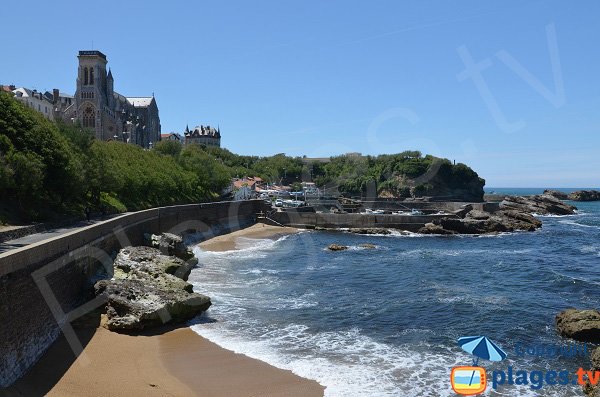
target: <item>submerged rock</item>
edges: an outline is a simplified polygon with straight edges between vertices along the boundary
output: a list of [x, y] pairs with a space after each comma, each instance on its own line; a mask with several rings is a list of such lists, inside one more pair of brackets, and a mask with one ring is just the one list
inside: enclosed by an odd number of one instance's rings
[[592, 190], [580, 190], [582, 191], [577, 191], [572, 193], [568, 195], [568, 199], [570, 200], [577, 201], [600, 201], [600, 191]]
[[378, 247], [374, 244], [368, 243], [362, 243], [358, 245], [360, 248], [369, 249], [375, 249]]
[[556, 325], [558, 333], [564, 337], [574, 339], [579, 341], [596, 343], [600, 342], [600, 311], [591, 309], [586, 310], [568, 309], [559, 313], [556, 317]]
[[157, 249], [149, 247], [127, 247], [120, 251], [114, 263], [114, 275], [112, 279], [98, 281], [95, 285], [95, 294], [105, 296], [107, 300], [106, 312], [107, 316], [106, 328], [113, 330], [138, 330], [167, 323], [185, 321], [208, 309], [211, 304], [210, 298], [193, 292], [192, 285], [186, 282], [188, 276], [194, 264], [192, 261], [185, 262], [177, 257], [164, 255]]
[[327, 248], [332, 251], [338, 251], [347, 250], [349, 247], [350, 246], [334, 244], [330, 244]]

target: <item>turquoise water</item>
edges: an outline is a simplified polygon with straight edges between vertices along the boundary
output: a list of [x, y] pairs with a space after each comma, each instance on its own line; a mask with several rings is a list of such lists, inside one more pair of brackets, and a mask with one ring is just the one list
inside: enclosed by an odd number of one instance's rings
[[[501, 363], [479, 362], [489, 370], [512, 368], [525, 370], [548, 369], [573, 371], [589, 362], [586, 357], [518, 357], [515, 350], [518, 345], [543, 344], [564, 347], [570, 343], [556, 336], [553, 316], [566, 307], [598, 307], [600, 300], [600, 203], [577, 203], [581, 212], [572, 216], [541, 218], [545, 225], [537, 232], [482, 236], [439, 237], [418, 235], [362, 236], [339, 232], [304, 232], [274, 241], [243, 239], [239, 251], [212, 253], [195, 250], [201, 264], [189, 277], [197, 291], [213, 297], [214, 304], [194, 330], [223, 346], [316, 380], [327, 387], [326, 396], [453, 396], [449, 381], [451, 367], [471, 364], [471, 356], [461, 350], [456, 341], [461, 336], [486, 335], [507, 351], [508, 358]], [[496, 396], [567, 396], [582, 395], [578, 386], [545, 386], [538, 391], [526, 386], [507, 386], [485, 394]], [[323, 248], [332, 243], [351, 245], [350, 251], [330, 252]], [[360, 243], [376, 244], [376, 250], [360, 249]]]

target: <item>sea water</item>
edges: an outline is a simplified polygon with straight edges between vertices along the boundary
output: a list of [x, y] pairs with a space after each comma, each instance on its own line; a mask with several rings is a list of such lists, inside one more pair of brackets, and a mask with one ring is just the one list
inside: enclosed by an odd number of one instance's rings
[[[192, 328], [201, 335], [224, 347], [317, 381], [326, 387], [325, 396], [454, 396], [449, 380], [451, 367], [472, 364], [472, 357], [456, 344], [460, 336], [485, 335], [504, 349], [509, 357], [498, 364], [483, 360], [478, 363], [490, 371], [511, 366], [516, 370], [575, 370], [590, 367], [587, 357], [546, 357], [517, 355], [516, 347], [541, 345], [567, 347], [572, 343], [557, 336], [554, 325], [555, 314], [568, 307], [598, 308], [600, 299], [600, 202], [576, 203], [580, 211], [576, 215], [543, 217], [544, 227], [536, 232], [509, 233], [493, 236], [431, 236], [394, 234], [383, 236], [356, 235], [342, 232], [304, 232], [273, 240], [240, 239], [237, 252], [195, 252], [201, 264], [190, 275], [195, 291], [210, 295], [213, 305]], [[545, 385], [540, 390], [515, 385], [501, 387], [495, 391], [488, 385], [486, 396], [567, 396], [582, 395], [580, 386]], [[332, 243], [351, 246], [348, 251], [332, 252], [325, 248]], [[360, 248], [361, 243], [375, 244], [375, 249]]]

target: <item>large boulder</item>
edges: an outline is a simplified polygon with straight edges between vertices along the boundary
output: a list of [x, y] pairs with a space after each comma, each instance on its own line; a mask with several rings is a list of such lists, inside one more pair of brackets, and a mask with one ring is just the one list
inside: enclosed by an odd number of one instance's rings
[[113, 330], [139, 330], [168, 323], [185, 321], [208, 309], [211, 304], [210, 298], [193, 292], [193, 286], [186, 281], [193, 265], [173, 256], [164, 255], [157, 249], [149, 247], [127, 247], [120, 251], [114, 263], [114, 275], [112, 279], [99, 281], [95, 285], [95, 294], [103, 296], [107, 299], [106, 313], [107, 317], [106, 328]]
[[600, 311], [591, 309], [586, 310], [568, 309], [559, 313], [556, 317], [556, 325], [558, 333], [562, 336], [580, 341], [596, 343], [600, 342]]
[[336, 244], [331, 244], [326, 248], [331, 251], [341, 251], [349, 249], [349, 246]]
[[572, 193], [568, 195], [568, 199], [570, 200], [577, 201], [600, 201], [600, 191], [592, 190], [580, 190], [582, 191], [577, 191]]

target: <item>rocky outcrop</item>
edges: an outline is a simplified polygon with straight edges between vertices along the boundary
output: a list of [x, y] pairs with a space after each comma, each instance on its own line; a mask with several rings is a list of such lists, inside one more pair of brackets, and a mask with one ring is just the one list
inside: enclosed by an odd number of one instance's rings
[[502, 210], [491, 213], [477, 210], [471, 210], [464, 215], [464, 218], [454, 217], [445, 217], [436, 219], [431, 223], [427, 224], [418, 231], [423, 234], [438, 234], [442, 235], [457, 234], [488, 234], [504, 232], [525, 231], [533, 231], [542, 226], [540, 221], [530, 214], [513, 210]]
[[546, 189], [545, 191], [544, 189], [543, 195], [549, 195], [561, 200], [566, 200], [568, 199], [568, 195], [567, 193], [555, 190], [550, 190]]
[[556, 327], [559, 334], [564, 337], [574, 339], [579, 341], [596, 343], [600, 342], [600, 311], [591, 309], [586, 310], [568, 309], [559, 313], [556, 317]]
[[[559, 313], [556, 317], [556, 325], [558, 333], [564, 337], [574, 339], [583, 342], [600, 343], [600, 312], [592, 309], [584, 310], [568, 309]], [[583, 387], [584, 394], [589, 397], [600, 397], [600, 384], [593, 385], [588, 381]], [[595, 348], [590, 355], [591, 366], [591, 370], [596, 371], [600, 371], [600, 348]]]
[[346, 250], [350, 247], [349, 246], [336, 244], [330, 244], [327, 248], [328, 250], [333, 251], [341, 251]]
[[592, 190], [580, 190], [582, 191], [577, 191], [572, 193], [568, 195], [568, 199], [570, 200], [577, 201], [600, 201], [600, 191]]
[[545, 215], [569, 215], [575, 213], [576, 207], [563, 203], [560, 199], [548, 194], [542, 194], [544, 195], [522, 196], [506, 196], [500, 204], [500, 210], [513, 210], [530, 214]]
[[155, 248], [147, 247], [129, 247], [121, 249], [114, 263], [114, 275], [112, 279], [98, 281], [95, 285], [95, 294], [104, 296], [107, 300], [106, 311], [107, 317], [106, 328], [113, 330], [139, 330], [168, 323], [185, 321], [208, 309], [211, 304], [210, 298], [193, 292], [192, 285], [186, 282], [188, 276], [196, 262], [183, 260], [174, 256], [165, 255]]

